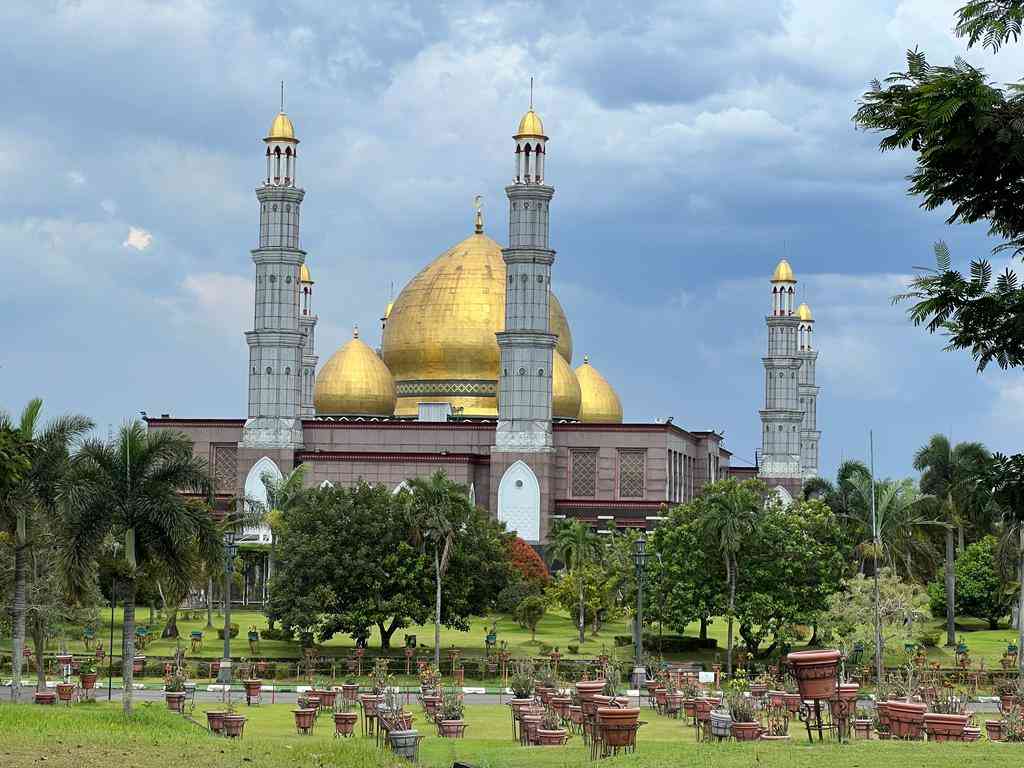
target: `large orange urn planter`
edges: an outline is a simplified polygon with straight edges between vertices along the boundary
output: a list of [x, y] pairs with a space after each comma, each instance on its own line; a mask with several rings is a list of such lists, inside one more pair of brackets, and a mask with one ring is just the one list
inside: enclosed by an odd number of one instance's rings
[[640, 709], [636, 707], [600, 707], [597, 711], [598, 723], [602, 730], [605, 743], [612, 748], [628, 746], [634, 743], [636, 727], [639, 719]]
[[308, 735], [312, 730], [315, 722], [317, 710], [313, 708], [305, 708], [293, 710], [293, 715], [297, 733], [304, 735]]
[[962, 740], [964, 729], [968, 724], [969, 716], [965, 714], [949, 714], [927, 713], [923, 715], [923, 723], [929, 741], [941, 742]]
[[927, 704], [905, 701], [888, 701], [887, 706], [892, 738], [913, 740], [921, 738], [924, 726], [924, 720], [927, 710]]
[[355, 724], [357, 722], [358, 716], [356, 712], [338, 712], [334, 713], [335, 735], [343, 737], [352, 737]]
[[840, 650], [825, 650], [799, 651], [788, 654], [787, 659], [797, 682], [802, 699], [826, 700], [832, 698], [837, 688], [838, 665], [841, 658]]
[[734, 738], [738, 741], [753, 741], [759, 738], [761, 731], [760, 723], [754, 722], [734, 722], [731, 723], [731, 731]]

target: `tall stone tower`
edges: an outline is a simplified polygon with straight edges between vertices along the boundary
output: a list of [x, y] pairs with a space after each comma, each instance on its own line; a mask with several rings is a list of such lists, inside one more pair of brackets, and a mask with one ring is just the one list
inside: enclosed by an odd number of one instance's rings
[[546, 137], [542, 122], [532, 107], [522, 118], [515, 136], [515, 169], [513, 183], [505, 188], [509, 202], [509, 241], [502, 254], [506, 267], [505, 329], [497, 334], [500, 356], [498, 399], [498, 421], [491, 457], [491, 479], [492, 509], [496, 509], [498, 518], [529, 543], [546, 541], [552, 500], [554, 451], [552, 429], [553, 357], [557, 340], [549, 326], [550, 282], [555, 253], [549, 246], [549, 205], [555, 190], [545, 183]]
[[762, 423], [762, 452], [759, 475], [771, 486], [784, 488], [793, 498], [798, 496], [802, 486], [801, 453], [801, 426], [805, 415], [800, 407], [798, 375], [803, 362], [799, 348], [800, 320], [796, 312], [796, 279], [790, 264], [784, 259], [779, 262], [772, 276], [772, 309], [766, 320], [768, 331], [768, 353], [763, 359], [765, 374], [765, 406], [760, 412]]
[[500, 451], [544, 452], [552, 450], [552, 379], [553, 355], [557, 337], [549, 329], [550, 278], [555, 252], [549, 248], [549, 205], [555, 190], [545, 183], [544, 171], [547, 141], [541, 120], [531, 107], [520, 122], [515, 138], [515, 175], [513, 183], [506, 188], [509, 204], [509, 242], [503, 253], [506, 269], [505, 330], [497, 334], [500, 355], [498, 423], [496, 433], [496, 449]]
[[241, 445], [247, 448], [293, 448], [302, 445], [301, 413], [303, 401], [304, 357], [307, 335], [300, 323], [300, 273], [306, 256], [299, 246], [299, 211], [305, 192], [296, 186], [297, 141], [291, 120], [282, 111], [275, 118], [266, 139], [266, 176], [256, 193], [260, 206], [259, 246], [251, 252], [256, 268], [254, 329], [245, 334], [250, 349], [248, 418], [244, 427]]
[[816, 364], [818, 353], [813, 340], [814, 319], [810, 308], [805, 302], [798, 307], [799, 329], [798, 354], [802, 362], [798, 375], [799, 393], [799, 404], [803, 414], [800, 433], [801, 439], [800, 451], [802, 476], [806, 480], [819, 476], [819, 452], [820, 432], [817, 428], [816, 417], [816, 405], [819, 388], [816, 384]]
[[304, 262], [300, 268], [301, 304], [301, 313], [299, 321], [300, 328], [305, 335], [303, 349], [300, 417], [311, 417], [315, 415], [314, 401], [313, 400], [316, 368], [318, 357], [315, 352], [315, 328], [318, 318], [312, 308], [312, 295], [314, 282], [307, 266]]

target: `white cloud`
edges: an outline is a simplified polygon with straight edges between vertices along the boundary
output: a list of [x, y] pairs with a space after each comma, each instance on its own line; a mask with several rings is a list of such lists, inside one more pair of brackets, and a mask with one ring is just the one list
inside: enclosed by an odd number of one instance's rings
[[105, 199], [100, 202], [100, 206], [107, 214], [112, 216], [117, 213], [118, 209], [116, 202], [110, 199]]
[[191, 325], [195, 332], [212, 330], [219, 334], [240, 339], [243, 332], [252, 326], [253, 292], [252, 279], [233, 274], [209, 272], [188, 274], [179, 285], [177, 294], [157, 300], [168, 310], [171, 321], [177, 325]]
[[79, 171], [69, 171], [67, 175], [68, 182], [74, 187], [80, 187], [85, 185], [87, 180], [84, 174]]
[[151, 246], [153, 239], [153, 235], [145, 229], [137, 227], [130, 226], [127, 238], [122, 244], [123, 247], [131, 247], [138, 251], [143, 251]]

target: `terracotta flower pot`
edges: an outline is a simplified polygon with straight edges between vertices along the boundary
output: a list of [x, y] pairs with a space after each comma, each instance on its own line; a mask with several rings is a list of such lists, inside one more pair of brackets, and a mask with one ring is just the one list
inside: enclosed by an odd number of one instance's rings
[[537, 732], [543, 717], [543, 712], [524, 712], [520, 716], [520, 720], [524, 741], [528, 744], [535, 744], [537, 741]]
[[924, 719], [927, 709], [926, 704], [904, 701], [889, 701], [887, 706], [892, 737], [902, 739], [921, 739], [924, 727]]
[[84, 673], [80, 675], [80, 684], [83, 690], [90, 690], [94, 688], [99, 675], [95, 673]]
[[514, 698], [509, 701], [509, 704], [514, 713], [518, 715], [521, 710], [531, 705], [534, 699], [526, 698]]
[[798, 693], [785, 693], [783, 697], [783, 703], [787, 710], [792, 714], [797, 714], [802, 704], [802, 696]]
[[427, 715], [433, 718], [441, 704], [442, 698], [441, 696], [423, 696], [422, 698], [424, 710], [426, 711]]
[[441, 720], [438, 725], [439, 733], [441, 737], [448, 738], [460, 739], [464, 736], [466, 725], [465, 720], [460, 719], [458, 720]]
[[34, 694], [34, 703], [42, 705], [54, 705], [57, 700], [57, 693], [50, 691], [36, 691]]
[[980, 740], [981, 732], [981, 728], [970, 726], [964, 728], [961, 740], [965, 742], [974, 742]]
[[320, 703], [319, 705], [321, 709], [333, 709], [337, 694], [335, 691], [329, 690], [317, 690], [315, 694], [319, 697]]
[[830, 699], [836, 691], [838, 666], [841, 656], [840, 650], [799, 651], [788, 654], [787, 658], [797, 682], [803, 699]]
[[348, 737], [352, 736], [355, 724], [359, 716], [354, 712], [334, 712], [335, 734], [337, 736]]
[[359, 684], [342, 684], [342, 691], [343, 699], [354, 704], [358, 699]]
[[593, 680], [589, 681], [579, 681], [574, 685], [581, 701], [591, 701], [595, 695], [599, 695], [605, 686], [605, 680]]
[[224, 724], [224, 719], [227, 713], [224, 711], [208, 711], [206, 714], [209, 728], [212, 733], [219, 734], [223, 732]]
[[1000, 710], [1004, 713], [1008, 712], [1015, 705], [1015, 695], [1011, 693], [1009, 694], [1000, 694]]
[[75, 683], [66, 683], [62, 682], [57, 684], [56, 688], [59, 700], [66, 703], [71, 703], [75, 689]]
[[552, 696], [550, 704], [553, 710], [564, 720], [568, 718], [568, 710], [571, 703], [571, 698], [567, 696], [559, 696]]
[[965, 714], [949, 714], [927, 713], [923, 716], [924, 725], [929, 741], [941, 742], [948, 741], [958, 741], [962, 739], [964, 729], [968, 723], [969, 716]]
[[771, 735], [767, 733], [761, 733], [759, 740], [764, 741], [787, 741], [791, 740], [791, 734], [775, 735]]
[[1004, 739], [1005, 731], [1005, 722], [1001, 720], [986, 720], [985, 723], [987, 738], [991, 741], [1001, 741]]
[[785, 705], [785, 698], [786, 694], [785, 691], [781, 691], [769, 690], [767, 693], [769, 706], [780, 708]]
[[294, 721], [298, 734], [309, 734], [314, 726], [317, 710], [311, 708], [293, 710]]
[[603, 731], [605, 743], [611, 747], [620, 747], [634, 744], [636, 725], [639, 719], [640, 709], [636, 707], [619, 708], [615, 707], [602, 707], [597, 710], [598, 721]]
[[696, 699], [688, 698], [684, 698], [682, 704], [684, 715], [687, 717], [694, 717], [696, 713]]
[[870, 739], [872, 724], [872, 720], [868, 719], [854, 719], [852, 722], [856, 737], [860, 739]]
[[880, 701], [876, 703], [876, 711], [878, 715], [880, 729], [889, 729], [891, 725], [889, 715], [888, 701]]
[[560, 746], [566, 743], [567, 737], [567, 733], [566, 729], [559, 729], [549, 730], [538, 728], [537, 733], [537, 741], [540, 746]]
[[186, 694], [184, 691], [179, 692], [167, 691], [165, 694], [165, 700], [167, 708], [172, 711], [181, 713], [183, 711]]
[[251, 704], [253, 699], [259, 700], [261, 696], [262, 681], [257, 679], [248, 679], [243, 682], [247, 705]]
[[245, 724], [247, 719], [244, 715], [236, 714], [227, 714], [224, 718], [224, 731], [226, 736], [230, 738], [241, 738], [243, 734]]
[[584, 721], [583, 711], [581, 706], [573, 705], [568, 706], [569, 718], [574, 725], [581, 725]]
[[737, 722], [733, 721], [731, 724], [731, 732], [734, 738], [738, 741], [750, 741], [757, 740], [761, 732], [760, 724], [756, 722]]

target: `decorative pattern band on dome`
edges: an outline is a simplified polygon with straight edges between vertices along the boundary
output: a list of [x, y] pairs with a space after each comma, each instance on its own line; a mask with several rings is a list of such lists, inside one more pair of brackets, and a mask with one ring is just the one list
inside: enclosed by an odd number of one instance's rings
[[420, 380], [418, 381], [401, 381], [396, 383], [396, 392], [399, 397], [425, 396], [464, 395], [484, 397], [496, 397], [497, 391], [497, 382], [492, 380], [479, 380], [475, 381], [457, 380]]

